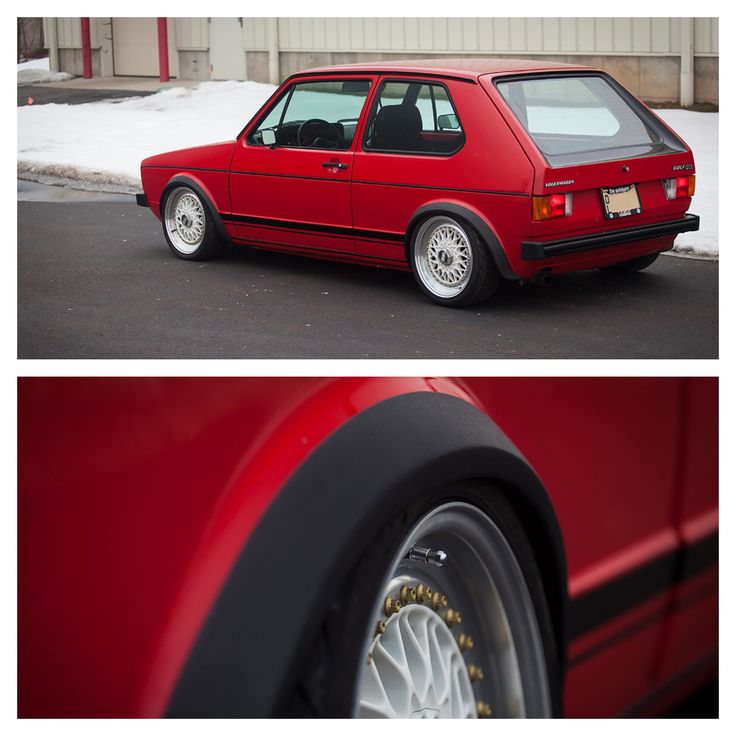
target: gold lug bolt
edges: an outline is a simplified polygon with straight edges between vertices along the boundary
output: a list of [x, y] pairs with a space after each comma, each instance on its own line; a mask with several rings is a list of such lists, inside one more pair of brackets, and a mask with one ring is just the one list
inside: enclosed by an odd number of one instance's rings
[[426, 603], [431, 601], [432, 595], [432, 590], [428, 587], [420, 583], [416, 588], [416, 597], [418, 602], [422, 603]]
[[386, 626], [385, 621], [381, 620], [377, 622], [376, 630], [376, 634], [379, 635], [383, 634], [386, 630]]
[[384, 605], [384, 612], [387, 617], [399, 612], [401, 605], [398, 600], [394, 600], [391, 596], [387, 596], [385, 600]]
[[461, 613], [451, 608], [448, 608], [444, 615], [444, 619], [449, 628], [457, 624], [461, 623], [462, 619]]
[[435, 592], [432, 597], [432, 606], [434, 610], [438, 610], [447, 606], [448, 601], [447, 596], [439, 593], [440, 592]]
[[415, 589], [407, 585], [403, 585], [400, 590], [399, 598], [402, 605], [407, 605], [416, 602], [417, 598], [417, 594]]
[[477, 713], [479, 718], [487, 718], [491, 716], [492, 712], [491, 706], [483, 701], [477, 701]]
[[472, 636], [461, 633], [458, 637], [458, 644], [462, 652], [463, 651], [467, 651], [473, 649], [474, 642]]
[[484, 677], [484, 673], [481, 667], [471, 664], [468, 668], [468, 674], [471, 682], [475, 682], [482, 681]]
[[372, 664], [373, 660], [372, 654], [370, 653], [369, 652], [367, 659], [367, 663], [368, 665]]

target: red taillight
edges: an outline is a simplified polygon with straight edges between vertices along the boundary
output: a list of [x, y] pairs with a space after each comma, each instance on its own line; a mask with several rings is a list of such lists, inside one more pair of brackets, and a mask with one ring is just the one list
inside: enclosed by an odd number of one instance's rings
[[534, 196], [532, 200], [533, 210], [533, 220], [538, 221], [571, 214], [571, 209], [572, 195], [569, 193], [566, 194], [557, 193], [544, 196]]
[[677, 176], [679, 177], [664, 180], [664, 185], [667, 198], [671, 200], [679, 198], [692, 197], [695, 192], [695, 175], [689, 176]]
[[566, 195], [562, 194], [554, 194], [549, 196], [550, 202], [550, 217], [565, 216]]
[[676, 189], [676, 198], [684, 197], [688, 196], [689, 182], [689, 177], [677, 177], [675, 191]]

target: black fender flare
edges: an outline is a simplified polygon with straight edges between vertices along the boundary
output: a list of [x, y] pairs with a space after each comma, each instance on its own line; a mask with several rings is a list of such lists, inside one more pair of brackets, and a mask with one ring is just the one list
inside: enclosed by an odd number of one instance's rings
[[181, 174], [173, 177], [168, 181], [161, 194], [160, 201], [160, 208], [163, 219], [163, 206], [170, 190], [179, 185], [186, 185], [195, 191], [205, 204], [213, 220], [217, 232], [220, 237], [227, 241], [231, 240], [226, 232], [220, 214], [209, 196], [197, 181], [187, 175]]
[[417, 209], [412, 216], [407, 227], [405, 237], [405, 251], [407, 262], [411, 263], [410, 254], [411, 239], [416, 225], [423, 219], [430, 215], [446, 214], [458, 217], [467, 221], [478, 233], [481, 239], [487, 246], [502, 277], [509, 280], [517, 280], [521, 278], [512, 270], [505, 252], [499, 240], [488, 223], [475, 212], [456, 203], [439, 201], [427, 204]]
[[241, 551], [188, 656], [168, 704], [168, 717], [268, 717], [280, 714], [280, 705], [309, 653], [310, 644], [326, 612], [325, 607], [337, 581], [346, 578], [390, 510], [398, 513], [416, 496], [417, 488], [431, 488], [458, 481], [487, 478], [502, 486], [523, 520], [544, 584], [556, 638], [557, 660], [564, 667], [566, 641], [567, 575], [562, 538], [553, 507], [540, 480], [527, 461], [491, 419], [468, 402], [444, 393], [417, 392], [386, 399], [353, 417], [324, 440], [297, 469], [278, 494]]

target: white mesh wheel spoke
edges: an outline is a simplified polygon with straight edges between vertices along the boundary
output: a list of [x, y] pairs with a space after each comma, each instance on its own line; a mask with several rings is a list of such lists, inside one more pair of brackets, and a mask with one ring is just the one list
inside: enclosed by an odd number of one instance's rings
[[418, 273], [427, 289], [440, 296], [450, 297], [460, 293], [468, 283], [473, 267], [472, 248], [467, 235], [458, 224], [446, 217], [432, 218], [421, 227], [417, 235], [417, 245], [415, 253], [415, 263]]
[[415, 604], [405, 606], [386, 621], [385, 631], [372, 642], [367, 670], [362, 680], [359, 702], [359, 712], [366, 717], [434, 718], [443, 717], [475, 717], [475, 701], [466, 666], [454, 636], [441, 618], [428, 606]]

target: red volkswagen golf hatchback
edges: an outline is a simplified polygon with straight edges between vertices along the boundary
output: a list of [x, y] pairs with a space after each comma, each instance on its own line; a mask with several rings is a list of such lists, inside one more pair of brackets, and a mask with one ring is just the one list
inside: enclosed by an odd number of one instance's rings
[[660, 118], [607, 74], [589, 67], [533, 61], [475, 59], [389, 62], [314, 69], [290, 76], [233, 141], [157, 155], [141, 162], [143, 189], [137, 200], [162, 220], [167, 243], [179, 258], [198, 260], [216, 255], [226, 242], [357, 263], [412, 270], [421, 289], [434, 301], [449, 306], [464, 306], [488, 299], [503, 278], [517, 280], [587, 268], [642, 269], [653, 263], [660, 252], [670, 249], [678, 233], [699, 229], [699, 217], [687, 213], [696, 184], [692, 151]]

